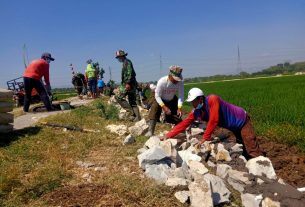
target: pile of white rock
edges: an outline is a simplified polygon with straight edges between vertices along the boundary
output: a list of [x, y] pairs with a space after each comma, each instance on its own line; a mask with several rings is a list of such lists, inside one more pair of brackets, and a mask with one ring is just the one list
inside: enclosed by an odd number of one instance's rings
[[[143, 148], [138, 150], [138, 157], [139, 165], [145, 172], [146, 176], [153, 179], [157, 182], [177, 189], [175, 196], [181, 203], [190, 203], [191, 206], [216, 206], [224, 204], [229, 204], [233, 206], [231, 192], [233, 189], [241, 194], [242, 205], [248, 207], [285, 206], [288, 202], [290, 206], [304, 206], [305, 200], [305, 196], [294, 188], [277, 178], [271, 162], [268, 158], [261, 156], [248, 161], [242, 156], [243, 150], [242, 145], [238, 144], [233, 145], [222, 144], [220, 142], [204, 146], [199, 151], [194, 145], [199, 141], [195, 138], [183, 143], [178, 143], [178, 139], [169, 139], [161, 142], [159, 136], [153, 136], [148, 139]], [[206, 162], [206, 157], [208, 154], [208, 146], [212, 148], [210, 160]]]

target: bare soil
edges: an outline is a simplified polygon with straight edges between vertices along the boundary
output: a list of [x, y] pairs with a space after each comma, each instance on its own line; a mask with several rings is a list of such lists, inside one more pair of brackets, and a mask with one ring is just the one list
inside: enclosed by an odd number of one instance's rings
[[305, 187], [305, 155], [302, 153], [295, 147], [290, 147], [284, 144], [280, 144], [272, 141], [266, 140], [265, 138], [259, 137], [258, 139], [261, 147], [267, 154], [267, 156], [272, 162], [274, 168], [278, 177], [282, 178], [285, 182], [293, 186], [298, 187]]

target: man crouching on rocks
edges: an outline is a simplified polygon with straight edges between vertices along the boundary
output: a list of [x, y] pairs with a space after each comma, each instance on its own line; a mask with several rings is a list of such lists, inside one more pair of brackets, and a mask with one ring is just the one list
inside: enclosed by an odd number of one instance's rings
[[243, 108], [234, 105], [224, 101], [217, 95], [210, 95], [206, 97], [201, 89], [197, 88], [192, 88], [188, 94], [187, 102], [191, 102], [194, 108], [192, 112], [188, 116], [188, 117], [177, 125], [161, 139], [165, 139], [172, 138], [184, 131], [185, 131], [188, 126], [194, 122], [198, 122], [207, 121], [207, 127], [203, 135], [202, 141], [196, 146], [200, 148], [203, 143], [211, 140], [211, 136], [216, 126], [222, 127], [228, 129], [232, 131], [236, 137], [237, 142], [242, 143], [247, 153], [246, 154], [247, 159], [260, 156], [264, 154], [260, 148], [256, 138], [255, 132], [253, 127], [249, 116]]

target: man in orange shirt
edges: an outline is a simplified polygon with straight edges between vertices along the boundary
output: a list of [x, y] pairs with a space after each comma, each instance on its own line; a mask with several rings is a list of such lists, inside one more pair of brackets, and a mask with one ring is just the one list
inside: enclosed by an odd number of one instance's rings
[[[48, 96], [48, 94], [51, 94], [51, 88], [49, 78], [49, 66], [50, 62], [55, 60], [51, 55], [50, 53], [43, 53], [40, 59], [33, 60], [29, 66], [26, 69], [23, 75], [25, 93], [24, 104], [23, 108], [24, 112], [28, 112], [31, 100], [31, 93], [33, 88], [37, 89], [36, 90], [39, 94], [47, 110], [50, 111], [52, 110], [52, 106]], [[44, 77], [44, 81], [45, 81], [46, 86], [45, 88], [42, 82], [42, 77]]]

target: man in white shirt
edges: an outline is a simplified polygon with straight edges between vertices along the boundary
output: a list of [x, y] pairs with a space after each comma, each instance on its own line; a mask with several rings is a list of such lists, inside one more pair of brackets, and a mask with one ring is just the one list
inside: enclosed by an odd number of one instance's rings
[[[174, 65], [169, 67], [170, 71], [168, 76], [164, 76], [158, 81], [157, 86], [155, 90], [155, 99], [152, 104], [150, 110], [148, 117], [149, 119], [149, 129], [145, 136], [149, 137], [153, 135], [155, 130], [156, 122], [159, 121], [162, 109], [166, 115], [166, 122], [170, 123], [177, 124], [181, 121], [181, 115], [182, 115], [181, 111], [184, 95], [184, 84], [182, 74], [182, 69], [180, 66]], [[177, 94], [178, 92], [178, 98]]]

